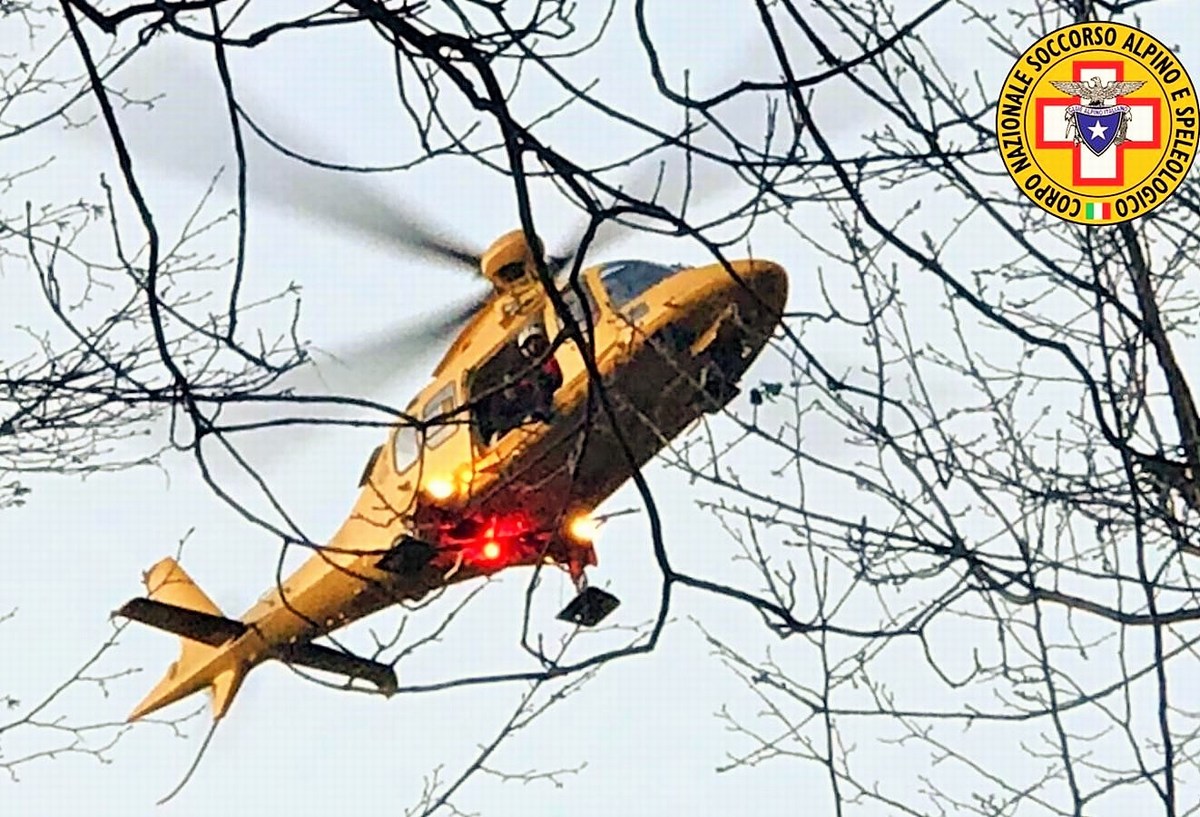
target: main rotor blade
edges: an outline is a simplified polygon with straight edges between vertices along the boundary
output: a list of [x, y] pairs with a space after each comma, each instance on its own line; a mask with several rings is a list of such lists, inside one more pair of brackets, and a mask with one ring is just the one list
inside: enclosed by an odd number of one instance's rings
[[239, 104], [240, 119], [247, 127], [247, 166], [251, 189], [278, 203], [400, 250], [434, 258], [473, 273], [478, 273], [480, 253], [446, 236], [446, 232], [429, 224], [422, 218], [385, 196], [368, 180], [367, 170], [328, 162], [313, 155], [311, 150], [299, 151], [299, 142], [284, 134], [277, 125], [263, 126]]
[[[244, 145], [249, 198], [269, 201], [389, 247], [449, 264], [477, 274], [480, 253], [387, 197], [372, 177], [402, 168], [359, 166], [326, 158], [337, 154], [312, 137], [299, 138], [277, 115], [263, 115], [269, 108], [242, 89], [234, 72], [234, 98]], [[134, 110], [127, 117], [130, 143], [135, 162], [144, 160], [185, 176], [207, 179], [221, 166], [230, 166], [235, 160], [234, 140], [225, 90], [212, 67], [176, 51], [169, 64], [135, 60], [120, 75], [121, 80], [131, 82], [142, 96], [163, 95], [148, 111]], [[156, 63], [161, 69], [151, 74]]]
[[398, 376], [410, 370], [411, 366], [430, 352], [441, 353], [452, 338], [487, 302], [491, 293], [482, 293], [466, 301], [451, 305], [413, 323], [402, 325], [335, 353], [324, 353], [325, 362], [316, 361], [309, 372], [288, 384], [297, 391], [312, 391], [315, 384], [309, 378], [315, 380], [332, 393], [344, 395], [358, 395], [374, 392]]
[[[420, 364], [431, 365], [428, 357], [443, 353], [449, 340], [488, 301], [485, 294], [445, 309], [418, 321], [378, 335], [350, 348], [334, 353], [316, 350], [309, 365], [289, 373], [279, 385], [298, 395], [354, 398], [370, 394], [377, 400], [387, 400], [391, 382]], [[232, 425], [266, 424], [264, 428], [238, 441], [242, 452], [258, 466], [269, 466], [281, 456], [319, 437], [330, 423], [358, 423], [365, 419], [387, 423], [389, 419], [371, 411], [330, 401], [319, 403], [300, 402], [243, 407], [225, 418]], [[286, 434], [287, 445], [280, 445], [281, 434]], [[285, 418], [289, 424], [270, 426]], [[404, 403], [395, 403], [401, 409]]]
[[[585, 220], [580, 222], [572, 232], [571, 237], [565, 247], [562, 255], [548, 256], [546, 260], [549, 270], [553, 274], [570, 267], [573, 263], [581, 248], [581, 244], [586, 233], [589, 222]], [[622, 236], [629, 229], [610, 219], [600, 224], [586, 250], [590, 253], [602, 250]]]
[[[648, 158], [625, 168], [620, 180], [609, 185], [624, 195], [611, 196], [615, 203], [642, 202], [648, 204], [658, 204], [669, 210], [684, 209], [687, 204], [695, 205], [700, 194], [706, 198], [727, 189], [737, 178], [734, 172], [708, 161], [692, 160], [684, 171], [657, 158]], [[600, 252], [638, 228], [617, 219], [607, 219], [598, 226], [587, 248], [587, 253]], [[586, 216], [577, 223], [560, 255], [550, 257], [546, 260], [552, 272], [557, 272], [570, 266], [579, 252], [590, 221]], [[659, 222], [662, 229], [668, 231], [672, 228], [668, 222]], [[649, 217], [635, 216], [637, 220], [647, 224]]]

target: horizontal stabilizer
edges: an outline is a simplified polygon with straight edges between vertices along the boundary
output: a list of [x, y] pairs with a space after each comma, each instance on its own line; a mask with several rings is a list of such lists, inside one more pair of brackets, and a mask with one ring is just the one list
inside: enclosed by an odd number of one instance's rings
[[175, 634], [187, 639], [216, 647], [242, 635], [247, 629], [244, 623], [223, 617], [145, 598], [135, 598], [128, 602], [113, 614], [141, 622]]
[[180, 636], [180, 657], [169, 666], [163, 677], [132, 712], [128, 720], [137, 720], [205, 688], [211, 690], [213, 718], [218, 720], [226, 713], [249, 668], [233, 651], [235, 646], [223, 647], [247, 631], [247, 624], [224, 617], [219, 609], [172, 557], [161, 560], [144, 573], [143, 578], [149, 597], [133, 599], [113, 613]]
[[335, 673], [353, 678], [360, 678], [373, 684], [384, 694], [391, 695], [398, 689], [398, 682], [393, 668], [389, 665], [311, 643], [286, 644], [276, 651], [278, 659], [290, 664]]

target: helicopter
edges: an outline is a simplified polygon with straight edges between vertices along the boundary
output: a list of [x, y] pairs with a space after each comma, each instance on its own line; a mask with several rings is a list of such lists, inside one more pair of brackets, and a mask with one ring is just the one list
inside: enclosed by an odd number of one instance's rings
[[[597, 565], [595, 510], [678, 434], [707, 413], [719, 412], [740, 393], [737, 384], [781, 322], [788, 292], [787, 272], [773, 261], [746, 259], [703, 266], [666, 265], [644, 260], [609, 261], [571, 272], [571, 257], [543, 258], [540, 243], [519, 229], [499, 237], [480, 257], [422, 233], [410, 243], [452, 262], [472, 266], [490, 283], [490, 291], [447, 324], [462, 326], [425, 386], [369, 456], [357, 485], [362, 489], [349, 515], [327, 543], [237, 619], [227, 617], [172, 557], [157, 562], [143, 576], [146, 592], [113, 613], [180, 636], [181, 655], [128, 718], [132, 722], [206, 688], [212, 693], [212, 718], [223, 718], [251, 668], [272, 659], [366, 683], [388, 696], [399, 687], [394, 667], [314, 642], [348, 624], [394, 604], [421, 599], [442, 588], [518, 566], [562, 568], [578, 592], [557, 618], [577, 626], [596, 626], [620, 604], [614, 594], [588, 583], [586, 570]], [[602, 383], [605, 406], [597, 405], [597, 385]]]

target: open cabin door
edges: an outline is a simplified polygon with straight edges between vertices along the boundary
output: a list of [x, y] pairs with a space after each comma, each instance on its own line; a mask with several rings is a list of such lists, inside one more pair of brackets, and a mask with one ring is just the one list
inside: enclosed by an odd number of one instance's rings
[[467, 416], [468, 445], [472, 452], [476, 470], [489, 470], [508, 458], [523, 444], [523, 440], [530, 432], [536, 405], [532, 391], [539, 383], [534, 361], [521, 352], [522, 341], [528, 341], [530, 334], [539, 334], [544, 342], [548, 342], [547, 332], [540, 311], [523, 316], [509, 327], [502, 341], [476, 366], [465, 375], [464, 389], [470, 410]]

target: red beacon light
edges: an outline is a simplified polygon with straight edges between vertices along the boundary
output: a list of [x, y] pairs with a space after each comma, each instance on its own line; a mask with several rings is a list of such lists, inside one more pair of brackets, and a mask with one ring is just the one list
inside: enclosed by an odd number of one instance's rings
[[468, 552], [468, 560], [489, 568], [498, 568], [514, 560], [520, 561], [524, 553], [525, 547], [524, 537], [529, 533], [529, 525], [527, 520], [520, 512], [491, 518], [477, 528], [477, 532], [464, 543]]

